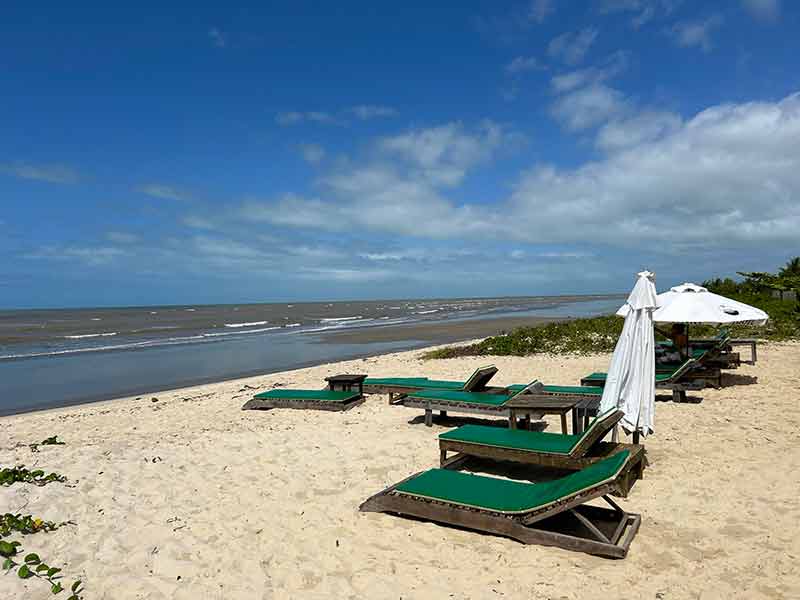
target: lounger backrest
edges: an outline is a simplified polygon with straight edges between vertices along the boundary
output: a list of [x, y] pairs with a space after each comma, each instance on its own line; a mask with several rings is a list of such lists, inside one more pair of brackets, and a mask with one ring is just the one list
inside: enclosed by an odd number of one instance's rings
[[698, 364], [703, 361], [708, 352], [706, 351], [698, 357], [688, 359], [675, 371], [672, 374], [668, 379], [664, 380], [666, 382], [674, 382], [680, 379], [684, 375]]
[[624, 416], [624, 412], [616, 408], [612, 408], [596, 416], [590, 424], [582, 434], [578, 442], [573, 447], [570, 452], [570, 456], [575, 458], [580, 457], [587, 453], [593, 445], [603, 439]]
[[498, 372], [498, 368], [493, 365], [488, 365], [476, 369], [463, 386], [463, 391], [482, 391], [491, 378]]
[[534, 393], [539, 394], [544, 393], [544, 386], [539, 380], [534, 380], [509, 398], [509, 401], [520, 396], [524, 394], [532, 394]]

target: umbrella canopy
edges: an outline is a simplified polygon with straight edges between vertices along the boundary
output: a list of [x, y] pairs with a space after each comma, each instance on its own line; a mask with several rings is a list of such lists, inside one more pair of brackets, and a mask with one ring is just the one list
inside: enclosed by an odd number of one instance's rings
[[[692, 283], [684, 283], [658, 295], [657, 300], [659, 308], [653, 313], [653, 322], [690, 323], [702, 323], [723, 324], [739, 322], [747, 322], [760, 325], [765, 324], [769, 317], [764, 311], [746, 304], [710, 292], [705, 288]], [[629, 310], [627, 303], [616, 312], [620, 316], [626, 316]]]
[[655, 388], [655, 364], [653, 314], [657, 307], [657, 296], [652, 273], [645, 271], [638, 274], [638, 279], [625, 304], [628, 308], [623, 329], [614, 351], [608, 372], [600, 406], [602, 412], [615, 408], [621, 409], [625, 414], [620, 423], [627, 432], [638, 432], [645, 436], [653, 432], [654, 420]]

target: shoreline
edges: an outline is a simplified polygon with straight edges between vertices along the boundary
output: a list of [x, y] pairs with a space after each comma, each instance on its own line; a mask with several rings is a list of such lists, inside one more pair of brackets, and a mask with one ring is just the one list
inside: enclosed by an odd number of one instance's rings
[[[354, 329], [317, 335], [314, 344], [338, 344], [365, 345], [362, 349], [352, 352], [345, 352], [333, 362], [371, 358], [388, 354], [385, 348], [369, 348], [373, 344], [396, 344], [401, 347], [397, 352], [426, 350], [430, 347], [471, 342], [520, 326], [539, 326], [551, 322], [568, 320], [560, 317], [529, 317], [498, 317], [424, 324], [415, 324]], [[0, 418], [17, 415], [103, 402], [115, 399], [127, 399], [164, 393], [180, 389], [208, 385], [297, 370], [323, 365], [331, 362], [312, 359], [300, 362], [289, 370], [278, 367], [273, 370], [260, 368], [233, 373], [227, 377], [190, 377], [173, 386], [144, 385], [108, 399], [108, 393], [97, 393], [39, 408], [7, 409], [0, 408]], [[135, 350], [130, 350], [131, 360], [135, 360]]]

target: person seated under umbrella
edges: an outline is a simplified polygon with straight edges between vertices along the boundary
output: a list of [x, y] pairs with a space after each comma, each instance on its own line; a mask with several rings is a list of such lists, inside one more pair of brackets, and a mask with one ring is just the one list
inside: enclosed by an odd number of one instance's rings
[[657, 331], [672, 341], [672, 347], [668, 349], [662, 348], [655, 360], [660, 363], [670, 363], [683, 362], [688, 359], [689, 350], [688, 328], [686, 324], [678, 323], [673, 323], [668, 333], [656, 328]]

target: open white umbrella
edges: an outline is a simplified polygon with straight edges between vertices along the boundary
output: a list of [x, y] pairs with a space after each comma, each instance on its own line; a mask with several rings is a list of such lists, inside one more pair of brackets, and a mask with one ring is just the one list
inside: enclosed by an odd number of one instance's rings
[[[710, 292], [705, 288], [692, 283], [684, 283], [658, 295], [657, 300], [659, 308], [653, 313], [653, 322], [686, 323], [699, 323], [722, 324], [740, 322], [746, 322], [759, 325], [765, 324], [769, 317], [767, 313], [755, 307]], [[629, 310], [627, 303], [616, 312], [620, 316], [626, 316]]]
[[627, 432], [646, 436], [653, 432], [654, 420], [655, 388], [655, 364], [653, 314], [657, 307], [657, 297], [654, 281], [654, 274], [647, 271], [638, 273], [638, 279], [626, 302], [627, 312], [623, 329], [612, 356], [600, 405], [601, 412], [615, 408], [621, 409], [625, 414], [620, 423]]

